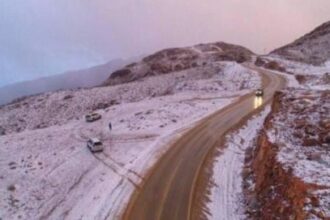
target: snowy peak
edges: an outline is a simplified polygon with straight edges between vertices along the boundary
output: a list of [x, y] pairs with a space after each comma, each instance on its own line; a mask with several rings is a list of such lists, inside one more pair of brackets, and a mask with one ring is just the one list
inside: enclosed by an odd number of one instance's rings
[[192, 68], [207, 66], [208, 64], [220, 61], [233, 61], [240, 63], [251, 60], [253, 53], [249, 50], [243, 47], [221, 42], [217, 42], [217, 43], [201, 44], [191, 47], [166, 49], [146, 57], [139, 62], [131, 64], [122, 69], [112, 73], [109, 78], [105, 81], [103, 85], [113, 85], [125, 83], [151, 76], [165, 74], [184, 70]]
[[315, 29], [313, 31], [298, 39], [292, 43], [278, 49], [274, 50], [271, 54], [278, 55], [282, 57], [290, 60], [302, 62], [315, 65], [320, 65], [330, 59], [330, 20]]

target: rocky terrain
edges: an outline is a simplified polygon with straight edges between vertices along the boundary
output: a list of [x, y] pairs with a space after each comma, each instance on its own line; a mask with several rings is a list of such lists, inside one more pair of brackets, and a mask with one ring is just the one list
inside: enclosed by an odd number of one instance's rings
[[145, 78], [139, 81], [107, 87], [99, 87], [88, 89], [68, 90], [48, 93], [19, 99], [12, 103], [4, 106], [0, 106], [0, 126], [1, 134], [7, 134], [21, 132], [27, 129], [37, 129], [44, 128], [55, 125], [62, 125], [75, 120], [79, 119], [89, 112], [105, 109], [112, 106], [126, 103], [137, 102], [157, 97], [172, 96], [177, 94], [190, 93], [190, 96], [208, 94], [219, 95], [222, 97], [233, 97], [237, 91], [249, 90], [258, 87], [258, 76], [251, 71], [237, 64], [229, 62], [220, 62], [216, 63], [212, 63], [203, 67], [199, 67], [158, 76]]
[[254, 219], [330, 219], [330, 184], [329, 186], [330, 178], [330, 135], [329, 131], [330, 127], [330, 91], [317, 91], [292, 89], [276, 93], [271, 112], [264, 123], [264, 129], [259, 136], [253, 153], [248, 155], [250, 166], [250, 171], [246, 169], [245, 174], [246, 188], [250, 190], [247, 194], [248, 214]]
[[271, 54], [273, 55], [277, 55], [284, 58], [288, 60], [296, 61], [313, 65], [318, 66], [324, 63], [330, 59], [330, 52], [328, 48], [330, 48], [330, 22], [326, 22], [311, 32], [302, 37], [298, 39], [292, 43], [278, 49], [274, 50]]
[[[204, 216], [210, 219], [330, 219], [330, 191], [330, 143], [329, 128], [330, 98], [329, 77], [330, 67], [329, 22], [291, 44], [255, 60], [255, 55], [249, 50], [239, 46], [223, 43], [202, 44], [190, 47], [167, 49], [156, 53], [111, 74], [100, 87], [57, 91], [21, 98], [0, 107], [0, 219], [119, 219], [132, 193], [138, 188], [147, 172], [169, 148], [170, 144], [201, 119], [223, 108], [261, 86], [261, 79], [258, 73], [241, 64], [249, 61], [286, 77], [291, 88], [277, 93], [270, 114], [268, 108], [237, 131], [228, 134], [225, 147], [218, 153], [209, 193], [211, 197]], [[105, 145], [104, 153], [97, 155], [91, 154], [86, 147], [86, 141], [92, 137], [98, 137]], [[97, 112], [103, 117], [95, 123], [85, 123], [84, 116], [91, 112]], [[257, 107], [263, 102], [261, 97], [255, 100]], [[111, 133], [108, 128], [110, 121], [113, 127]]]
[[[119, 219], [131, 195], [141, 182], [148, 171], [168, 149], [171, 142], [177, 139], [185, 130], [190, 128], [201, 119], [225, 107], [242, 96], [260, 87], [261, 81], [259, 74], [234, 61], [222, 61], [214, 60], [200, 66], [176, 70], [163, 74], [148, 75], [131, 82], [120, 83], [110, 86], [52, 92], [22, 98], [0, 108], [0, 219]], [[86, 141], [93, 137], [100, 138], [105, 147], [104, 153], [92, 155], [86, 146]], [[98, 122], [87, 123], [83, 117], [90, 112], [98, 112], [102, 117]], [[187, 58], [179, 58], [177, 62], [186, 62]], [[109, 132], [108, 123], [112, 123], [113, 130]], [[123, 74], [122, 79], [127, 78]]]
[[256, 60], [255, 64], [269, 69], [288, 74], [293, 76], [300, 85], [301, 88], [310, 89], [329, 89], [330, 81], [330, 61], [330, 22], [326, 22], [311, 32], [300, 38], [292, 43], [275, 50], [269, 54], [264, 56], [259, 56]]
[[266, 56], [262, 56], [257, 58], [255, 64], [262, 67], [275, 71], [279, 73], [285, 73], [289, 81], [289, 87], [298, 87], [308, 89], [330, 89], [330, 62], [327, 61], [319, 66], [316, 66], [308, 64], [295, 61], [287, 60], [281, 57], [272, 55], [268, 55]]
[[150, 76], [165, 74], [172, 72], [185, 70], [193, 68], [208, 66], [211, 63], [222, 61], [233, 61], [239, 63], [241, 63], [252, 60], [253, 53], [249, 50], [243, 47], [221, 42], [216, 42], [218, 43], [202, 44], [193, 47], [181, 48], [175, 48], [163, 50], [145, 58], [140, 62], [131, 64], [122, 69], [112, 73], [108, 80], [102, 85], [114, 85], [138, 80]]

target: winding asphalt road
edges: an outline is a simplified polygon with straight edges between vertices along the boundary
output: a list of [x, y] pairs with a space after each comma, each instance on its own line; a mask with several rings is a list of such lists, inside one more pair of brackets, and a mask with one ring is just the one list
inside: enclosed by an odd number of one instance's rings
[[[124, 220], [191, 220], [191, 209], [195, 190], [196, 182], [200, 175], [201, 168], [207, 155], [217, 144], [228, 131], [257, 112], [254, 94], [249, 94], [241, 98], [236, 102], [204, 119], [195, 127], [189, 131], [176, 142], [172, 147], [159, 161], [150, 172], [142, 186], [133, 195], [126, 211], [123, 217]], [[253, 66], [248, 67], [259, 72], [263, 79], [264, 95], [263, 104], [270, 102], [275, 91], [283, 88], [286, 84], [284, 77]]]

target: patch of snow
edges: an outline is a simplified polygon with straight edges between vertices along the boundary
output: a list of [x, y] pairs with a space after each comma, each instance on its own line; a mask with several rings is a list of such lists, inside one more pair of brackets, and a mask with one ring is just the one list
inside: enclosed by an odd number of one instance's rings
[[[84, 219], [119, 219], [133, 192], [143, 180], [146, 173], [169, 148], [171, 142], [201, 119], [235, 101], [240, 96], [248, 93], [260, 84], [260, 77], [254, 72], [244, 68], [236, 67], [231, 62], [216, 64], [210, 77], [205, 72], [190, 72], [184, 71], [172, 74], [147, 78], [137, 82], [115, 86], [73, 91], [63, 91], [31, 97], [19, 102], [0, 108], [0, 123], [9, 133], [0, 137], [0, 219]], [[104, 153], [92, 154], [86, 146], [86, 141], [93, 137], [99, 138], [105, 146]], [[83, 115], [95, 109], [103, 118], [93, 123], [86, 123]], [[180, 90], [176, 90], [183, 81], [199, 88], [195, 91], [185, 87]], [[115, 99], [118, 104], [98, 108], [98, 104], [106, 104]], [[113, 130], [109, 132], [108, 123], [111, 122]], [[233, 81], [230, 74], [239, 74]], [[222, 69], [228, 67], [228, 73], [223, 73]], [[41, 123], [40, 129], [34, 128]]]
[[[186, 128], [196, 121], [232, 102], [234, 98], [224, 99], [196, 100], [192, 97], [185, 101], [186, 96], [175, 96], [135, 103], [131, 103], [110, 108], [106, 111], [99, 111], [104, 118], [97, 122], [88, 124], [83, 120], [74, 121], [62, 126], [54, 126], [44, 129], [27, 131], [0, 137], [0, 167], [3, 167], [0, 171], [0, 217], [6, 219], [22, 219], [41, 218], [54, 219], [63, 218], [74, 219], [78, 218], [87, 219], [117, 219], [127, 203], [131, 194], [142, 180], [145, 173], [169, 147], [168, 142], [180, 135], [180, 129]], [[86, 146], [86, 142], [89, 137], [99, 137], [105, 146], [105, 151], [100, 154], [91, 154]], [[114, 130], [110, 134], [107, 125], [110, 120]], [[12, 184], [16, 187], [15, 191], [7, 190]]]
[[[326, 90], [330, 89], [329, 80], [326, 74], [330, 74], [330, 59], [323, 64], [319, 66], [315, 66], [310, 64], [302, 63], [285, 59], [277, 55], [270, 55], [264, 57], [268, 60], [272, 60], [277, 62], [284, 67], [287, 73], [275, 72], [284, 76], [288, 79], [288, 83], [289, 83], [288, 87], [298, 88], [302, 88], [316, 90]], [[306, 78], [305, 82], [301, 84], [297, 81], [296, 76], [304, 77]]]
[[[287, 98], [291, 104], [285, 112], [278, 113], [272, 122], [274, 126], [273, 128], [267, 131], [268, 136], [270, 141], [277, 144], [280, 148], [277, 157], [280, 162], [287, 168], [292, 167], [295, 175], [308, 183], [325, 186], [329, 185], [330, 179], [330, 164], [326, 161], [330, 161], [330, 156], [327, 152], [327, 148], [325, 147], [314, 144], [313, 146], [303, 146], [303, 139], [308, 139], [317, 140], [320, 138], [318, 133], [319, 125], [323, 117], [330, 108], [330, 104], [321, 100], [320, 92], [300, 90], [293, 90], [286, 93]], [[308, 156], [316, 152], [321, 153], [317, 160], [312, 159]], [[303, 128], [291, 127], [295, 125], [295, 121], [301, 121]], [[310, 136], [305, 132], [311, 132]], [[302, 135], [300, 137], [299, 131]]]
[[260, 85], [260, 76], [255, 72], [233, 62], [217, 62], [202, 68], [191, 69], [142, 79], [142, 80], [120, 85], [107, 87], [100, 87], [70, 91], [62, 91], [43, 94], [27, 98], [12, 104], [4, 106], [0, 106], [0, 124], [7, 134], [21, 132], [25, 130], [30, 130], [65, 124], [69, 121], [75, 121], [80, 119], [84, 114], [118, 104], [133, 103], [152, 98], [173, 95], [185, 94], [192, 97], [206, 96], [221, 97], [236, 96], [253, 90]]
[[[330, 216], [329, 209], [330, 166], [329, 141], [328, 143], [329, 134], [328, 127], [330, 122], [329, 113], [330, 113], [329, 90], [324, 91], [302, 90], [285, 90], [281, 102], [281, 108], [274, 115], [271, 120], [272, 125], [267, 131], [268, 140], [278, 146], [277, 160], [281, 163], [284, 169], [291, 172], [296, 177], [308, 184], [316, 186], [311, 189], [309, 193], [315, 197], [320, 204], [316, 205], [310, 202], [306, 202], [305, 207], [307, 211], [313, 210], [320, 214], [319, 215]], [[323, 219], [309, 212], [310, 214], [307, 219]]]
[[299, 83], [294, 75], [292, 75], [284, 73], [277, 71], [273, 70], [271, 71], [286, 78], [287, 82], [287, 87], [292, 88], [304, 88], [304, 86]]
[[207, 205], [208, 211], [209, 209], [208, 219], [221, 220], [234, 220], [247, 219], [244, 213], [243, 194], [243, 187], [242, 189], [243, 179], [241, 173], [244, 167], [245, 151], [250, 147], [253, 140], [256, 136], [258, 132], [262, 127], [263, 122], [265, 118], [270, 111], [269, 105], [261, 114], [249, 120], [246, 125], [236, 132], [227, 135], [226, 140], [226, 148], [222, 150], [222, 154], [217, 158], [213, 168], [213, 173], [212, 182], [214, 186], [211, 189], [210, 201]]
[[316, 90], [321, 90], [325, 91], [326, 90], [330, 90], [330, 85], [314, 85], [309, 87], [311, 88], [309, 89]]

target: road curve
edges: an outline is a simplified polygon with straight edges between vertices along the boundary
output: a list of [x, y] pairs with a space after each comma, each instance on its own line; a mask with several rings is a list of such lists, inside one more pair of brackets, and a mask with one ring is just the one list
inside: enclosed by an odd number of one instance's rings
[[[256, 112], [254, 104], [254, 94], [250, 94], [243, 97], [238, 101], [204, 119], [195, 127], [189, 131], [176, 142], [171, 148], [158, 162], [150, 172], [139, 190], [138, 188], [133, 195], [123, 217], [124, 220], [180, 220], [191, 219], [191, 209], [194, 190], [196, 181], [199, 175], [200, 169], [208, 153], [221, 139], [227, 131], [247, 118]], [[285, 86], [285, 79], [278, 75], [253, 66], [248, 67], [259, 72], [263, 79], [264, 93], [264, 104], [269, 102], [272, 98], [275, 91], [281, 89]]]

